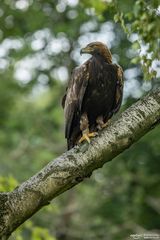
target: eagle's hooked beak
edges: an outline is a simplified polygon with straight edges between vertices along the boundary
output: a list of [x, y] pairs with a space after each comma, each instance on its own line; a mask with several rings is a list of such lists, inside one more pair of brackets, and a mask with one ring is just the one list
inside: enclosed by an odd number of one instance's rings
[[91, 54], [89, 53], [91, 53], [93, 49], [91, 47], [87, 46], [87, 47], [81, 49], [80, 52], [81, 55], [85, 53]]

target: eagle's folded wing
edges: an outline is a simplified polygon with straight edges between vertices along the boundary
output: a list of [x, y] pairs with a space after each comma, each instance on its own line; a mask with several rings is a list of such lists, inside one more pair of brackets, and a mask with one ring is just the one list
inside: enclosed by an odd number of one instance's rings
[[80, 119], [80, 112], [83, 99], [88, 83], [89, 76], [88, 71], [88, 66], [89, 62], [88, 61], [79, 67], [75, 68], [73, 72], [70, 80], [68, 86], [66, 93], [63, 98], [62, 101], [62, 106], [64, 106], [65, 120], [65, 136], [67, 139], [70, 138], [71, 133], [73, 129], [74, 123], [75, 125], [74, 121], [76, 121]]

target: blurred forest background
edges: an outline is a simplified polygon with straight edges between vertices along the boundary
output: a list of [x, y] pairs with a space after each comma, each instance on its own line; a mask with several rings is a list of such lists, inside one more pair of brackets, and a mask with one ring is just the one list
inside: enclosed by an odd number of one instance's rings
[[[72, 68], [86, 60], [89, 56], [80, 56], [79, 50], [89, 42], [97, 40], [106, 43], [113, 53], [113, 59], [123, 67], [125, 79], [124, 96], [121, 112], [154, 87], [160, 85], [159, 79], [160, 75], [160, 8], [157, 0], [146, 1], [142, 0], [119, 1], [83, 0], [3, 0], [0, 4], [0, 147], [0, 191], [6, 191], [13, 190], [15, 186], [33, 175], [54, 158], [66, 150], [66, 143], [64, 137], [64, 120], [61, 101]], [[111, 240], [132, 239], [129, 234], [160, 233], [160, 127], [157, 127], [129, 149], [101, 169], [95, 171], [91, 178], [63, 194], [25, 223], [11, 236], [10, 240], [87, 240]]]

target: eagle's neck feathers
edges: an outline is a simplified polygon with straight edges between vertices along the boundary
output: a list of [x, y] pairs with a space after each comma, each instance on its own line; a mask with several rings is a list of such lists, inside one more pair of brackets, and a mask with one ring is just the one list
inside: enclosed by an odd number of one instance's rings
[[110, 51], [109, 50], [108, 48], [104, 53], [103, 51], [103, 55], [107, 63], [112, 64], [112, 56]]
[[109, 64], [112, 64], [112, 56], [110, 50], [107, 48], [103, 48], [105, 49], [101, 49], [100, 52], [95, 53], [94, 56], [97, 60], [102, 61], [104, 61]]

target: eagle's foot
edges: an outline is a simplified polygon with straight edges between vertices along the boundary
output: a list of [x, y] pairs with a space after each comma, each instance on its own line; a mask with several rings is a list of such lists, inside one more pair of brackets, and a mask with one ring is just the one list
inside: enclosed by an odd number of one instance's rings
[[97, 136], [99, 134], [96, 132], [89, 132], [89, 122], [88, 117], [86, 112], [82, 114], [80, 121], [80, 129], [82, 133], [82, 137], [79, 139], [79, 143], [83, 143], [81, 142], [86, 141], [89, 143], [90, 143], [90, 138]]
[[104, 121], [102, 116], [101, 116], [96, 119], [97, 125], [97, 129], [100, 130], [101, 130], [109, 125], [111, 121], [111, 119], [110, 119], [105, 122]]
[[86, 141], [89, 143], [90, 143], [90, 138], [97, 136], [99, 134], [96, 132], [90, 132], [92, 133], [87, 132], [89, 133], [83, 132], [83, 134], [81, 138], [79, 139], [79, 143], [83, 143], [81, 142]]
[[107, 126], [110, 124], [111, 120], [109, 119], [106, 123], [102, 124], [101, 128], [109, 127]]

